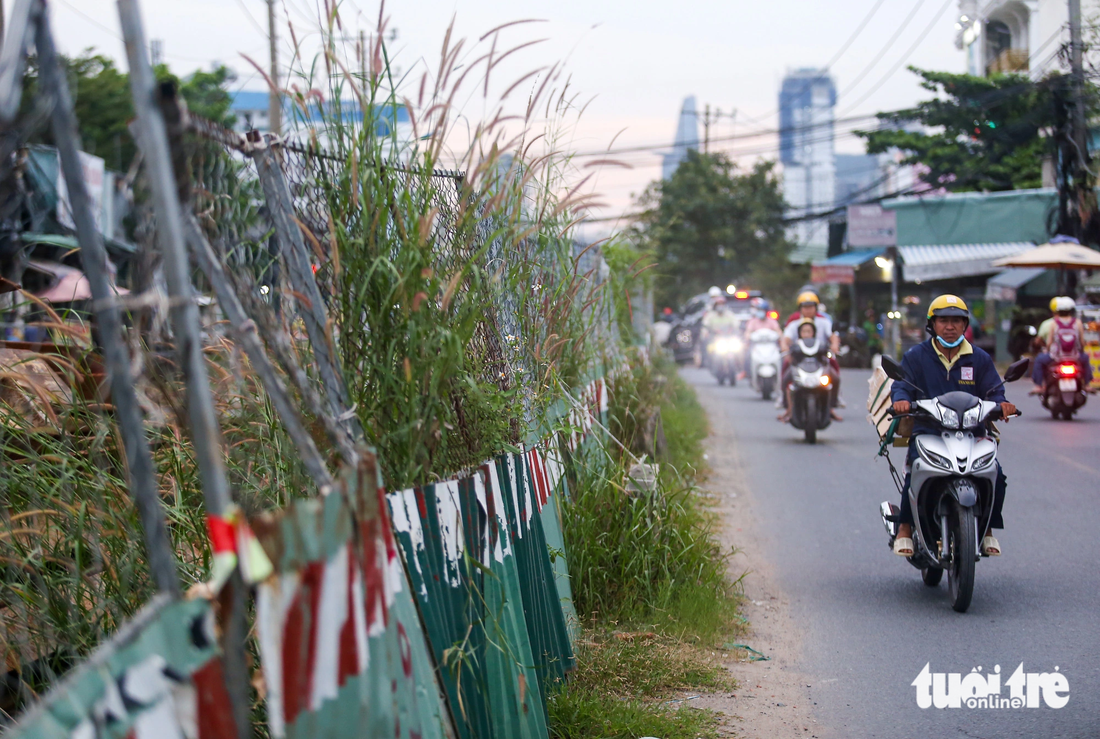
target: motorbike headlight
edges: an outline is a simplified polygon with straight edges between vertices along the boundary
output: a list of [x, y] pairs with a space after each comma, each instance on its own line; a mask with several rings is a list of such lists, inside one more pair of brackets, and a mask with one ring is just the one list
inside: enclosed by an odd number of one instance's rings
[[994, 451], [980, 457], [973, 465], [971, 469], [974, 471], [982, 469], [988, 466], [993, 462], [996, 452]]
[[941, 405], [939, 408], [942, 425], [946, 428], [955, 429], [959, 428], [959, 417], [956, 411], [950, 408], [945, 407]]
[[693, 339], [692, 334], [690, 330], [686, 330], [678, 333], [676, 338], [678, 343], [683, 344], [691, 344]]
[[740, 352], [743, 347], [743, 343], [741, 339], [734, 337], [728, 340], [728, 350], [734, 352]]
[[819, 387], [821, 383], [822, 372], [820, 370], [811, 373], [802, 371], [801, 382], [804, 387], [813, 388]]
[[951, 462], [945, 457], [929, 450], [921, 443], [918, 441], [917, 445], [920, 455], [927, 462], [937, 467], [948, 470], [952, 469]]
[[979, 404], [964, 412], [962, 420], [963, 428], [969, 429], [977, 427], [979, 423], [981, 412], [981, 405]]

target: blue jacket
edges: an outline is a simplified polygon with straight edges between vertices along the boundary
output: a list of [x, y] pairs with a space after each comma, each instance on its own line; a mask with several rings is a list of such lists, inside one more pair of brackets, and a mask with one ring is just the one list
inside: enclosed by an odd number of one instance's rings
[[973, 353], [960, 356], [948, 372], [932, 345], [932, 338], [913, 347], [904, 354], [901, 366], [909, 381], [922, 390], [921, 394], [905, 382], [894, 381], [891, 391], [891, 399], [894, 403], [900, 400], [909, 401], [925, 398], [932, 398], [951, 391], [963, 391], [984, 399], [1000, 403], [1005, 402], [1004, 386], [991, 357], [983, 349], [972, 347]]

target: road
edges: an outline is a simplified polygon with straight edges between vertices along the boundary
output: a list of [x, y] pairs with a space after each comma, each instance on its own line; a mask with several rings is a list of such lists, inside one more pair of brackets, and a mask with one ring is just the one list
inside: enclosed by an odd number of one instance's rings
[[[998, 536], [1006, 554], [978, 562], [974, 600], [967, 614], [954, 613], [948, 601], [945, 582], [935, 589], [923, 586], [918, 571], [889, 551], [878, 511], [879, 501], [898, 499], [885, 462], [874, 458], [878, 439], [865, 417], [868, 371], [844, 370], [842, 378], [846, 420], [819, 433], [817, 446], [806, 445], [795, 428], [775, 422], [776, 410], [743, 385], [721, 388], [705, 370], [681, 369], [710, 415], [726, 416], [708, 445], [712, 453], [737, 455], [750, 493], [763, 554], [789, 604], [790, 616], [803, 630], [797, 668], [804, 674], [820, 737], [989, 737], [1100, 738], [1100, 534], [1100, 398], [1093, 398], [1073, 422], [1052, 421], [1036, 399], [1027, 397], [1027, 381], [1010, 386], [1008, 395], [1026, 414], [1003, 429], [1001, 455], [1009, 483], [1004, 516], [1007, 529]], [[1068, 679], [1070, 699], [1064, 708], [974, 709], [919, 709], [912, 683], [928, 662], [933, 672], [966, 674], [980, 665], [985, 672], [1000, 664], [1002, 684], [1022, 662], [1025, 672], [1060, 672]], [[903, 450], [894, 450], [895, 465], [903, 462]]]

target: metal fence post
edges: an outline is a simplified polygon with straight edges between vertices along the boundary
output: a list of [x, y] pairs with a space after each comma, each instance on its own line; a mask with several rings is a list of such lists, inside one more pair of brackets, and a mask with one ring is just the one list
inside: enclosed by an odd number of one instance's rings
[[[111, 397], [124, 446], [130, 480], [129, 485], [142, 525], [151, 573], [158, 589], [177, 598], [180, 593], [174, 550], [168, 537], [157, 487], [156, 474], [144, 428], [142, 414], [130, 376], [130, 357], [122, 338], [121, 308], [109, 282], [107, 256], [101, 235], [97, 230], [79, 156], [79, 138], [70, 95], [53, 42], [44, 5], [39, 1], [24, 6], [36, 17], [36, 44], [43, 89], [53, 97], [52, 126], [62, 170], [64, 174], [81, 251], [81, 261], [92, 291], [97, 328], [111, 389]], [[19, 40], [10, 38], [7, 48], [23, 47]], [[12, 23], [12, 32], [31, 27], [22, 23]]]
[[306, 328], [333, 415], [338, 418], [350, 437], [357, 442], [364, 438], [358, 418], [350, 408], [349, 395], [335, 354], [323, 300], [312, 271], [312, 266], [302, 233], [294, 213], [292, 193], [273, 149], [274, 140], [269, 136], [266, 146], [256, 146], [252, 153], [282, 253], [285, 257], [292, 286], [307, 302], [302, 313]]
[[248, 317], [223, 268], [193, 215], [189, 214], [185, 218], [185, 233], [195, 259], [213, 287], [216, 297], [237, 337], [263, 384], [299, 453], [307, 470], [323, 494], [332, 488], [334, 482], [314, 442], [293, 405], [287, 389], [264, 350], [256, 331], [256, 324]]
[[[157, 220], [157, 232], [171, 304], [171, 313], [179, 363], [186, 381], [189, 422], [208, 515], [225, 517], [231, 510], [232, 501], [225, 472], [221, 436], [203, 354], [198, 311], [191, 282], [183, 234], [183, 225], [164, 119], [156, 100], [156, 81], [146, 53], [146, 40], [136, 0], [118, 0], [119, 16], [127, 54], [139, 145], [144, 154]], [[226, 686], [232, 702], [239, 737], [250, 735], [250, 674], [246, 659], [248, 631], [247, 614], [247, 593], [238, 568], [228, 582], [229, 612], [224, 631], [224, 657]]]

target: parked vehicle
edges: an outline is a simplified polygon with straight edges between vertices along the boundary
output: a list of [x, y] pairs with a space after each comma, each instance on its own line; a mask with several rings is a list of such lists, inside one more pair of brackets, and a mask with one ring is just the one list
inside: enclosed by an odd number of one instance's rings
[[749, 337], [749, 362], [748, 375], [752, 387], [761, 394], [764, 400], [770, 400], [778, 385], [781, 363], [781, 358], [779, 346], [779, 333], [770, 329], [763, 328], [755, 331]]
[[[913, 513], [914, 553], [906, 559], [921, 571], [924, 584], [934, 587], [940, 583], [944, 570], [948, 572], [948, 587], [954, 610], [965, 613], [971, 603], [975, 576], [975, 564], [982, 557], [979, 532], [987, 532], [993, 511], [997, 466], [998, 444], [990, 429], [990, 423], [1001, 418], [1001, 405], [964, 392], [954, 391], [933, 398], [913, 401], [911, 413], [903, 414], [931, 425], [940, 433], [925, 433], [916, 437], [918, 456], [911, 466], [911, 482], [908, 494]], [[896, 536], [900, 510], [892, 503], [885, 501], [879, 506], [892, 550]], [[899, 364], [889, 356], [882, 356], [882, 369], [894, 382], [908, 382]], [[1003, 377], [1006, 382], [1017, 380], [1027, 372], [1028, 360], [1024, 359], [1010, 366]], [[901, 491], [899, 477], [891, 465], [895, 482]]]
[[827, 345], [818, 337], [809, 340], [799, 339], [792, 351], [792, 357], [796, 351], [799, 359], [792, 361], [789, 376], [790, 423], [795, 428], [803, 431], [807, 443], [812, 444], [816, 443], [818, 431], [827, 428], [831, 423], [831, 402], [835, 379], [830, 372], [827, 356]]

